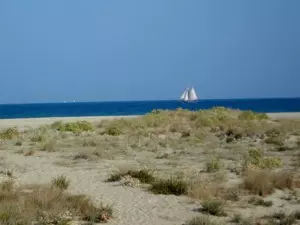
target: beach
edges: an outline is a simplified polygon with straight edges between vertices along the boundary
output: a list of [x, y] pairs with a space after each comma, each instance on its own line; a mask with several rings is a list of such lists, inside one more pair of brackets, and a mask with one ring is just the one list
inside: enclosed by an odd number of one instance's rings
[[[32, 128], [36, 128], [43, 125], [47, 125], [51, 124], [56, 121], [71, 122], [81, 121], [84, 120], [92, 123], [99, 122], [102, 120], [109, 120], [125, 118], [133, 118], [138, 117], [138, 115], [134, 115], [132, 116], [98, 116], [84, 117], [86, 116], [78, 117], [55, 117], [39, 118], [35, 118], [13, 119], [0, 119], [0, 129], [12, 127], [16, 127], [19, 129], [24, 129], [29, 127]], [[286, 112], [282, 113], [267, 113], [267, 114], [270, 118], [277, 119], [296, 119], [300, 118], [300, 112]]]
[[[25, 187], [25, 193], [31, 193], [29, 189], [30, 185], [53, 185], [53, 179], [63, 175], [70, 182], [65, 192], [75, 195], [86, 195], [95, 206], [108, 205], [113, 208], [113, 217], [108, 220], [108, 225], [153, 225], [182, 225], [194, 218], [210, 215], [209, 219], [219, 224], [228, 224], [238, 213], [245, 221], [254, 218], [259, 221], [284, 208], [287, 216], [299, 209], [300, 199], [300, 181], [284, 180], [298, 178], [300, 161], [296, 156], [300, 145], [300, 113], [268, 113], [269, 119], [262, 118], [260, 114], [242, 113], [229, 110], [219, 109], [219, 111], [207, 111], [198, 115], [180, 111], [168, 112], [167, 116], [154, 114], [145, 120], [140, 116], [55, 117], [51, 118], [7, 119], [0, 120], [0, 130], [16, 127], [21, 133], [9, 132], [2, 134], [4, 139], [0, 141], [0, 181], [13, 180], [18, 187]], [[41, 126], [59, 121], [66, 122], [88, 121], [92, 127], [76, 128], [70, 126], [59, 129]], [[256, 172], [261, 172], [267, 168], [273, 171], [281, 186], [270, 187], [262, 182], [276, 179], [269, 175], [258, 181], [252, 181]], [[243, 157], [248, 154], [256, 156], [249, 168], [256, 168], [248, 178], [244, 170]], [[206, 129], [212, 124], [206, 118], [219, 118], [218, 114], [227, 119], [219, 121], [225, 130]], [[143, 173], [137, 172], [125, 176], [126, 171], [144, 171], [152, 171], [155, 181], [143, 181], [144, 177], [135, 178]], [[170, 177], [180, 184], [182, 189], [175, 188], [171, 190], [159, 189]], [[219, 204], [224, 213], [209, 209], [209, 204]], [[293, 168], [293, 178], [290, 173], [282, 175], [286, 169]], [[113, 120], [121, 118], [131, 118], [131, 122]], [[69, 225], [83, 224], [75, 219]], [[250, 179], [250, 183], [245, 188], [242, 184]], [[49, 208], [50, 214], [55, 212], [55, 207]], [[206, 203], [209, 211], [203, 212]], [[160, 181], [156, 191], [152, 189]], [[218, 199], [223, 202], [212, 202]], [[120, 174], [118, 178], [113, 174]]]

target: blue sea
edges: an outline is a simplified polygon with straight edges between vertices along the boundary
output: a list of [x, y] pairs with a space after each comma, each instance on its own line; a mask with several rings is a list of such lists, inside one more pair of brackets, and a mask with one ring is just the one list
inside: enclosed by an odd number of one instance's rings
[[0, 105], [0, 119], [19, 118], [30, 118], [53, 117], [67, 117], [90, 116], [109, 116], [132, 115], [143, 115], [155, 109], [166, 109], [173, 110], [178, 108], [182, 108], [192, 110], [207, 109], [218, 106], [228, 107], [228, 108], [244, 110], [252, 110], [258, 112], [263, 112], [267, 113], [274, 112], [300, 112], [300, 98], [280, 98], [274, 99], [250, 99], [206, 100], [201, 100], [196, 102], [188, 103], [176, 100], [168, 101], [139, 101], [117, 102], [109, 102], [59, 103], [27, 104], [6, 104]]

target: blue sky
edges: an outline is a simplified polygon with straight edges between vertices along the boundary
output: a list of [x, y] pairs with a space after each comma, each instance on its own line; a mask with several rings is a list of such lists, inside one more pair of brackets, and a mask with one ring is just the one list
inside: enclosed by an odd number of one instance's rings
[[86, 0], [53, 0], [49, 1], [33, 0], [0, 0], [0, 103], [31, 102], [51, 102], [68, 100], [87, 101], [149, 100], [178, 98], [187, 85], [194, 85], [201, 98], [293, 97], [300, 96], [300, 0], [294, 0], [164, 0]]

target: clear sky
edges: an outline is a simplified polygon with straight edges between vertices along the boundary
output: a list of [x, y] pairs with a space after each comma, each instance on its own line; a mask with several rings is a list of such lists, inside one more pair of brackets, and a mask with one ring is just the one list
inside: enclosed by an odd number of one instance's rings
[[154, 100], [159, 99], [177, 99], [188, 85], [194, 85], [201, 98], [300, 97], [300, 0], [294, 0], [117, 0], [0, 0], [0, 103], [69, 101], [74, 99], [80, 101]]

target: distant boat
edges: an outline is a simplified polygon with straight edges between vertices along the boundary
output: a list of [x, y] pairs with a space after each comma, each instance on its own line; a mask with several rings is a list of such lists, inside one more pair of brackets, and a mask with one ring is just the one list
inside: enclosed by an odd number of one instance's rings
[[186, 102], [190, 102], [197, 101], [198, 99], [198, 97], [194, 88], [193, 87], [191, 88], [187, 88], [182, 94], [180, 98], [182, 101]]

